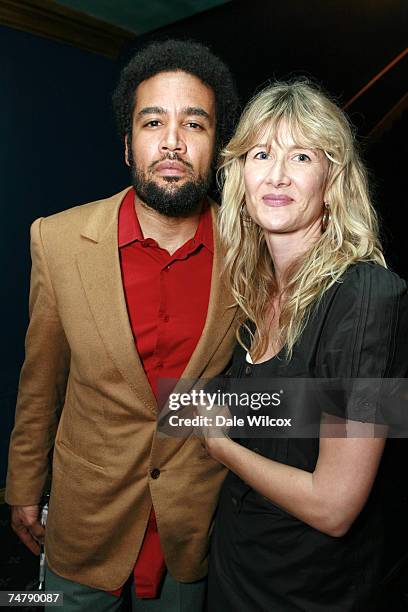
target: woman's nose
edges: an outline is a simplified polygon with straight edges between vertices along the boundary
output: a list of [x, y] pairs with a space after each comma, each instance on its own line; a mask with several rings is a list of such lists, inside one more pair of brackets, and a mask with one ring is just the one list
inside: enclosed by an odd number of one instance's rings
[[288, 170], [286, 163], [284, 159], [276, 159], [271, 162], [267, 177], [267, 181], [277, 187], [281, 185], [286, 185], [290, 184], [290, 178]]

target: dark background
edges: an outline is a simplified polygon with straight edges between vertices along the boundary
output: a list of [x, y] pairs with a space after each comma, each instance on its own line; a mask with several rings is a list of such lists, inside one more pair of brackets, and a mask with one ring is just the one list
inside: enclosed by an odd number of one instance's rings
[[[0, 384], [0, 487], [4, 486], [9, 435], [12, 427], [19, 371], [24, 357], [24, 337], [28, 320], [29, 260], [29, 228], [33, 220], [72, 206], [111, 195], [129, 184], [121, 144], [116, 135], [111, 106], [111, 94], [120, 69], [133, 52], [150, 40], [173, 37], [190, 38], [203, 42], [229, 64], [235, 76], [242, 102], [246, 102], [256, 89], [273, 79], [305, 74], [316, 79], [343, 105], [407, 46], [408, 3], [396, 0], [375, 1], [371, 0], [334, 0], [281, 2], [253, 0], [232, 2], [138, 38], [124, 50], [118, 61], [0, 25], [0, 64], [1, 68], [0, 111], [1, 138], [0, 145], [1, 260], [4, 264], [1, 286], [0, 318], [2, 325]], [[407, 110], [394, 120], [385, 132], [374, 138], [373, 131], [380, 121], [403, 96], [408, 74], [406, 57], [348, 108], [372, 177], [373, 197], [383, 223], [383, 240], [388, 264], [403, 277], [408, 278], [408, 261], [405, 250], [405, 168], [408, 157], [407, 132]], [[387, 554], [389, 567], [405, 552], [407, 539], [404, 517], [408, 509], [405, 470], [405, 441], [395, 441], [390, 451], [400, 463], [389, 482], [389, 519], [394, 525]], [[17, 560], [26, 554], [20, 545], [16, 553]], [[0, 589], [12, 585], [0, 577]], [[390, 610], [402, 610], [395, 604]]]

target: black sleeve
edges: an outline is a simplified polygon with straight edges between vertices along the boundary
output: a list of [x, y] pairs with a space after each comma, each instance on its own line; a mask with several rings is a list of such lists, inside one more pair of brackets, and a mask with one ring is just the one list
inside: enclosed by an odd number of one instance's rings
[[[384, 400], [392, 390], [395, 394], [396, 382], [389, 383], [389, 379], [399, 379], [400, 396], [402, 379], [406, 377], [408, 369], [408, 299], [406, 282], [390, 271], [377, 264], [371, 263], [360, 263], [353, 266], [347, 271], [338, 287], [327, 311], [317, 354], [317, 376], [331, 380], [332, 389], [341, 385], [341, 393], [336, 394], [335, 411], [329, 410], [339, 416], [358, 421], [381, 422], [390, 418], [386, 413], [393, 408]], [[343, 401], [337, 401], [343, 396]]]

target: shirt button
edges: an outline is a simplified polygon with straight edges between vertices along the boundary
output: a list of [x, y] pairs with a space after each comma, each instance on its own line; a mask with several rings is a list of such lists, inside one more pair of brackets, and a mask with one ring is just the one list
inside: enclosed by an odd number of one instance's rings
[[251, 375], [252, 371], [252, 367], [250, 365], [246, 365], [245, 370], [245, 375], [247, 376]]
[[169, 320], [169, 316], [167, 315], [165, 315], [163, 319], [165, 323], [166, 321], [166, 324]]
[[159, 478], [160, 474], [160, 469], [156, 468], [155, 468], [151, 471], [151, 478], [155, 480]]

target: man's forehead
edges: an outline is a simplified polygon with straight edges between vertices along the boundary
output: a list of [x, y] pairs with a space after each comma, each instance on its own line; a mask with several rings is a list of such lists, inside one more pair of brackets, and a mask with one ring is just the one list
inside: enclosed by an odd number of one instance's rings
[[215, 100], [213, 90], [205, 84], [197, 77], [183, 71], [173, 71], [168, 72], [161, 72], [141, 82], [135, 92], [135, 110], [138, 114], [143, 108], [159, 108], [165, 111], [175, 106], [179, 109], [184, 111], [188, 109], [201, 109], [203, 113], [212, 114], [214, 111]]

